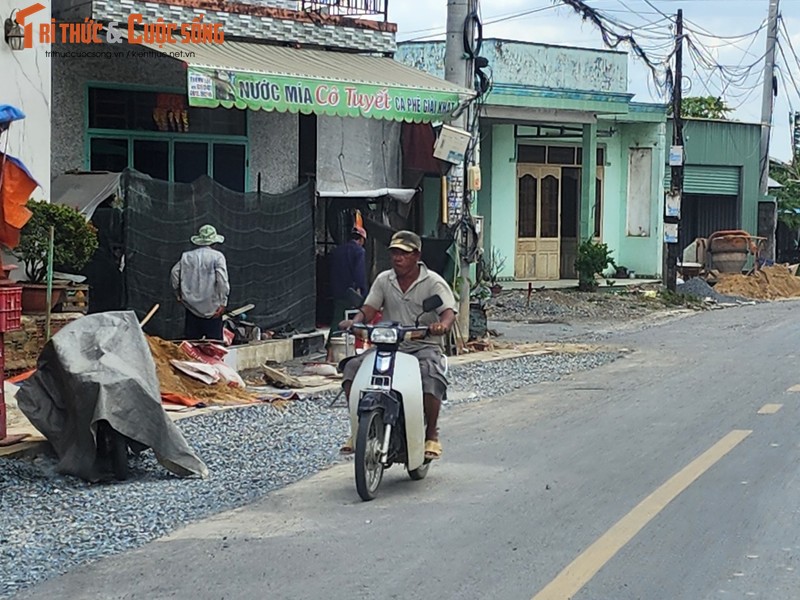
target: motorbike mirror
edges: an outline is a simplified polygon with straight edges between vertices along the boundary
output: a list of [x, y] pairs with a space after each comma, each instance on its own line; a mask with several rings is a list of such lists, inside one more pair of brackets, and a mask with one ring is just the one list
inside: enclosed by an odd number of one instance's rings
[[422, 306], [423, 310], [421, 314], [417, 318], [415, 323], [418, 327], [421, 316], [429, 312], [433, 312], [434, 311], [443, 305], [443, 300], [439, 295], [435, 295], [425, 299]]
[[423, 311], [426, 313], [434, 311], [442, 306], [443, 302], [442, 298], [438, 294], [433, 296], [429, 297], [423, 301]]
[[363, 306], [364, 300], [363, 296], [356, 291], [356, 290], [352, 288], [348, 288], [346, 294], [347, 292], [347, 300], [351, 305], [351, 307], [355, 309], [359, 309]]

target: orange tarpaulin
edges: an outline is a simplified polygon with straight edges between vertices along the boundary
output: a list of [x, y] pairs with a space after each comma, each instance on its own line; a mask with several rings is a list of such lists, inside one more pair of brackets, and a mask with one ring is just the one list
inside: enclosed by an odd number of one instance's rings
[[11, 156], [0, 152], [0, 215], [0, 244], [10, 248], [16, 247], [19, 243], [20, 231], [31, 217], [31, 212], [26, 208], [26, 204], [34, 190], [38, 185], [21, 161]]
[[[161, 392], [161, 398], [163, 402], [193, 407], [204, 403], [204, 401], [193, 397], [172, 392]], [[10, 383], [17, 384], [21, 383], [33, 375], [37, 369], [33, 369], [19, 374], [6, 380]]]
[[10, 383], [17, 384], [22, 382], [26, 380], [36, 372], [36, 368], [31, 370], [27, 371], [6, 379]]
[[194, 407], [200, 404], [203, 404], [203, 401], [195, 398], [171, 392], [161, 392], [161, 398], [162, 402], [191, 407]]

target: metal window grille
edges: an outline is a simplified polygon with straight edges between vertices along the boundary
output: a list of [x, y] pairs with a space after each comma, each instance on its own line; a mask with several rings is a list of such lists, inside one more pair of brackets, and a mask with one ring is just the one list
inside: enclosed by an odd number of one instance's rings
[[387, 21], [388, 13], [388, 0], [301, 0], [301, 10], [326, 13], [332, 16], [382, 16], [384, 21]]

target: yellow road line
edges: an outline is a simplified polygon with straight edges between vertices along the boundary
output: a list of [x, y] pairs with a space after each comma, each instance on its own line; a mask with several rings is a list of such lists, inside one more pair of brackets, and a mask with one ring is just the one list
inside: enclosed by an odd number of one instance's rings
[[762, 408], [758, 410], [757, 414], [764, 415], [769, 415], [777, 413], [783, 406], [783, 404], [765, 404]]
[[735, 430], [728, 434], [657, 489], [621, 519], [563, 570], [552, 581], [533, 597], [533, 600], [567, 600], [572, 597], [642, 529], [675, 498], [728, 453], [751, 434], [753, 430]]

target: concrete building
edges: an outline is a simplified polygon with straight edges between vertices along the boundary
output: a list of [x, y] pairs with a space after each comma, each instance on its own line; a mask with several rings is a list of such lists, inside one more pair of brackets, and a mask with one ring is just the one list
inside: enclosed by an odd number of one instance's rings
[[[502, 278], [528, 280], [572, 279], [579, 242], [592, 237], [608, 244], [618, 265], [623, 265], [641, 275], [660, 276], [663, 250], [663, 182], [666, 151], [666, 111], [663, 105], [636, 103], [627, 89], [627, 53], [555, 46], [496, 39], [484, 40], [481, 55], [487, 58], [493, 75], [493, 87], [484, 104], [480, 119], [482, 184], [475, 212], [484, 219], [484, 245], [487, 251], [494, 247], [507, 259]], [[444, 42], [401, 43], [396, 57], [407, 64], [443, 76]], [[437, 221], [436, 204], [426, 201], [426, 229]], [[426, 179], [426, 195], [431, 199], [438, 196], [438, 178]]]
[[[130, 14], [141, 15], [141, 23], [191, 24], [201, 18], [206, 25], [220, 25], [225, 43], [184, 44], [180, 42], [128, 44], [53, 43], [53, 95], [57, 109], [53, 113], [52, 174], [74, 169], [120, 171], [128, 166], [159, 179], [187, 183], [205, 173], [232, 190], [279, 193], [294, 188], [306, 175], [316, 178], [318, 192], [345, 192], [400, 186], [399, 136], [401, 120], [429, 120], [443, 115], [397, 111], [396, 106], [344, 109], [350, 92], [354, 103], [388, 90], [386, 97], [426, 97], [458, 103], [460, 94], [456, 87], [387, 59], [395, 50], [395, 25], [385, 21], [352, 17], [360, 2], [339, 2], [342, 15], [330, 10], [291, 10], [313, 2], [225, 3], [225, 10], [206, 0], [171, 0], [162, 3], [138, 0], [58, 1], [53, 14], [58, 21], [81, 23], [87, 18], [125, 28]], [[282, 96], [280, 100], [260, 95], [269, 89]], [[371, 3], [371, 12], [385, 9], [385, 3]], [[339, 107], [330, 106], [334, 87]], [[320, 88], [329, 95], [318, 98]]]
[[[12, 50], [11, 46], [4, 38], [0, 43], [0, 72], [4, 83], [0, 92], [0, 104], [10, 104], [22, 110], [27, 117], [23, 120], [14, 122], [3, 138], [8, 146], [0, 149], [18, 158], [23, 162], [40, 185], [32, 194], [35, 200], [50, 200], [50, 157], [51, 119], [51, 60], [46, 56], [47, 46], [36, 44], [20, 50]], [[10, 0], [0, 0], [0, 21], [4, 26], [9, 19], [12, 24], [16, 24], [15, 18], [21, 4]], [[40, 24], [50, 22], [50, 7], [43, 7], [23, 19], [37, 31]]]

